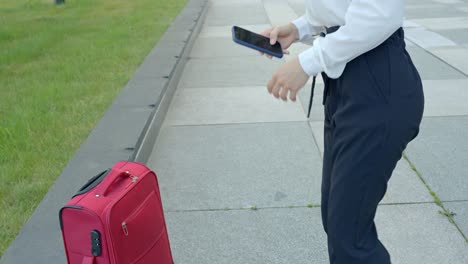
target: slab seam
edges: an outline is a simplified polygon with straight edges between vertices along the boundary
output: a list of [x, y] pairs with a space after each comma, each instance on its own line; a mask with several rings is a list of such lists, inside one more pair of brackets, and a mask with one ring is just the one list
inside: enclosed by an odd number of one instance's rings
[[309, 122], [305, 120], [303, 121], [274, 121], [256, 122], [252, 122], [232, 123], [226, 123], [206, 124], [186, 124], [176, 125], [178, 124], [173, 125], [169, 125], [166, 127], [198, 127], [217, 126], [226, 126], [245, 125], [251, 125], [270, 124], [277, 124], [292, 123], [296, 123], [301, 124], [306, 122], [309, 123]]
[[[321, 204], [316, 204], [310, 203], [312, 204], [304, 205], [278, 206], [274, 206], [258, 207], [254, 205], [250, 207], [242, 207], [232, 208], [228, 207], [224, 208], [218, 208], [196, 209], [187, 209], [165, 210], [166, 213], [174, 213], [195, 212], [228, 211], [241, 211], [250, 210], [254, 211], [258, 210], [279, 209], [289, 209], [312, 208], [320, 208]], [[394, 202], [387, 203], [380, 203], [379, 206], [397, 206], [414, 205], [437, 204], [434, 202], [400, 202], [402, 203]]]
[[468, 238], [457, 224], [454, 219], [455, 213], [445, 208], [445, 207], [440, 199], [437, 195], [432, 189], [429, 185], [424, 179], [421, 174], [410, 160], [406, 153], [403, 153], [403, 157], [407, 162], [410, 167], [416, 174], [426, 187], [431, 195], [434, 199], [434, 203], [442, 209], [443, 210], [439, 210], [439, 213], [447, 218], [451, 224], [455, 227], [464, 239], [467, 244], [468, 242]]
[[438, 56], [432, 52], [430, 50], [426, 49], [420, 45], [417, 45], [419, 44], [413, 42], [413, 43], [415, 46], [420, 48], [429, 54], [433, 56], [438, 60], [443, 63], [447, 65], [454, 70], [461, 74], [467, 78], [468, 78], [468, 74], [467, 74], [461, 70], [456, 67], [452, 65], [448, 62]]

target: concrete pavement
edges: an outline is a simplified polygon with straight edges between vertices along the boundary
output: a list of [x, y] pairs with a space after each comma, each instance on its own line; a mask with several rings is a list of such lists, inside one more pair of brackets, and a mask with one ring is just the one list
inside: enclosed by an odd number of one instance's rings
[[[286, 103], [276, 100], [266, 92], [265, 85], [272, 73], [284, 61], [263, 59], [255, 52], [234, 44], [230, 36], [230, 26], [238, 25], [258, 31], [270, 25], [289, 21], [304, 13], [304, 0], [211, 0], [203, 27], [195, 43], [148, 164], [158, 173], [175, 263], [203, 264], [208, 263], [328, 263], [325, 234], [322, 229], [320, 217], [320, 185], [323, 142], [323, 109], [321, 101], [323, 86], [319, 80], [311, 118], [307, 120], [305, 115], [310, 89], [309, 83], [301, 92], [299, 103]], [[467, 0], [407, 0], [405, 27], [409, 51], [424, 80], [426, 97], [426, 108], [420, 136], [409, 145], [406, 154], [407, 158], [400, 161], [391, 180], [388, 191], [379, 208], [377, 222], [380, 237], [389, 249], [394, 264], [419, 263], [431, 264], [452, 263], [459, 264], [468, 263], [468, 246], [464, 236], [468, 235], [468, 142], [465, 135], [468, 128], [468, 6]], [[305, 44], [291, 48], [293, 56], [307, 48]], [[454, 224], [438, 211], [455, 213]], [[440, 199], [440, 203], [435, 203], [434, 195]]]

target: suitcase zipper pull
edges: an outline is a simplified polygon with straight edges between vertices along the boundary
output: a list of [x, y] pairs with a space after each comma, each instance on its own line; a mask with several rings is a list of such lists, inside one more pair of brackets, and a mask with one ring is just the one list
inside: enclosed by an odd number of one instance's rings
[[138, 177], [136, 176], [131, 176], [130, 179], [131, 177], [131, 182], [130, 182], [126, 185], [126, 189], [127, 188], [133, 184], [138, 180]]
[[122, 222], [122, 228], [125, 235], [126, 236], [128, 236], [128, 230], [126, 224], [126, 222]]

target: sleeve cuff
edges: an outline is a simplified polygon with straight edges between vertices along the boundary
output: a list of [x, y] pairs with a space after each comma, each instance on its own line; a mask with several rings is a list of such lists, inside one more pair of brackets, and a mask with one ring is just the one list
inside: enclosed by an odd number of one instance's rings
[[297, 30], [298, 28], [299, 37], [299, 41], [305, 40], [304, 39], [305, 37], [313, 35], [313, 33], [309, 24], [309, 23], [305, 17], [306, 16], [302, 16], [291, 22], [296, 26]]
[[315, 76], [322, 72], [324, 69], [321, 63], [320, 57], [317, 51], [316, 46], [314, 46], [299, 54], [298, 58], [301, 66], [304, 71], [304, 72], [310, 76]]

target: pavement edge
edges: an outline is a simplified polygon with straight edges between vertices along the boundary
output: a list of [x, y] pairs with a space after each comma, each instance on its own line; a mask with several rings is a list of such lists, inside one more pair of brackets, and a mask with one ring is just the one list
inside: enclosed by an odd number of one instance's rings
[[202, 9], [194, 22], [196, 23], [192, 29], [189, 37], [180, 55], [175, 55], [180, 59], [168, 77], [169, 80], [164, 90], [157, 106], [151, 116], [148, 120], [136, 144], [135, 150], [130, 159], [142, 163], [146, 163], [151, 154], [163, 122], [170, 105], [172, 98], [180, 80], [180, 78], [184, 70], [186, 62], [188, 59], [194, 43], [201, 29], [203, 21], [206, 15], [208, 4], [208, 0], [191, 1], [193, 2], [202, 2]]

